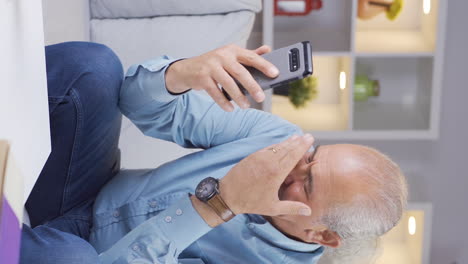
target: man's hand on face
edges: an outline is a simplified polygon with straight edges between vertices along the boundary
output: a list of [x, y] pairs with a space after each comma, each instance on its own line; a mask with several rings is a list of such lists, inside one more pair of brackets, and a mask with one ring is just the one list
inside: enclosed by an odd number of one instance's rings
[[244, 159], [229, 171], [227, 175], [220, 180], [220, 193], [222, 198], [235, 214], [242, 214], [249, 213], [269, 216], [286, 215], [311, 215], [311, 208], [304, 203], [292, 201], [280, 201], [278, 195], [278, 190], [288, 175], [311, 146], [314, 140], [310, 134], [303, 136], [294, 136], [283, 142], [268, 147], [254, 153]]
[[232, 104], [225, 97], [218, 86], [219, 83], [237, 104], [243, 108], [248, 108], [249, 104], [248, 100], [238, 87], [234, 79], [238, 80], [254, 99], [258, 102], [262, 102], [265, 97], [264, 92], [249, 72], [243, 65], [251, 66], [262, 72], [267, 76], [272, 78], [276, 77], [279, 73], [278, 69], [271, 63], [259, 55], [270, 52], [271, 48], [267, 46], [262, 46], [254, 50], [243, 49], [235, 45], [228, 45], [198, 56], [178, 61], [170, 65], [166, 72], [166, 86], [169, 91], [176, 94], [185, 92], [190, 89], [199, 90], [205, 90], [214, 100], [219, 105], [226, 111], [231, 111], [234, 109]]
[[[311, 215], [311, 208], [304, 203], [292, 201], [280, 201], [278, 195], [278, 190], [286, 178], [306, 152], [312, 146], [314, 139], [309, 133], [304, 136], [293, 136], [285, 141], [265, 148], [254, 153], [245, 158], [230, 170], [227, 175], [220, 180], [220, 194], [224, 201], [235, 214], [243, 214], [248, 213], [268, 216], [285, 215]], [[191, 200], [194, 207], [209, 226], [215, 227], [223, 223], [223, 220], [206, 204], [197, 199], [195, 196], [191, 196]]]

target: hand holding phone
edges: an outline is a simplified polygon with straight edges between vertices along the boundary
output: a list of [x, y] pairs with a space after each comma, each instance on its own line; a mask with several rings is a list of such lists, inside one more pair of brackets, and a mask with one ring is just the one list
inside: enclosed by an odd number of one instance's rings
[[236, 79], [245, 87], [250, 95], [258, 102], [264, 101], [264, 93], [259, 85], [244, 66], [250, 66], [255, 68], [270, 78], [274, 78], [278, 73], [278, 69], [271, 63], [260, 56], [272, 50], [267, 46], [262, 46], [254, 50], [250, 50], [239, 47], [235, 45], [228, 45], [195, 57], [176, 61], [169, 65], [165, 73], [165, 77], [166, 89], [173, 94], [181, 94], [191, 89], [196, 90], [205, 90], [221, 108], [226, 111], [231, 111], [234, 109], [233, 105], [223, 94], [219, 86], [224, 87], [236, 103], [238, 105], [243, 108], [249, 108], [249, 101], [236, 84]]
[[[304, 78], [312, 74], [313, 70], [311, 48], [309, 41], [306, 41], [298, 43], [263, 54], [262, 57], [273, 64], [279, 69], [280, 73], [277, 77], [271, 78], [265, 75], [260, 71], [252, 67], [248, 66], [245, 67], [260, 86], [264, 90], [272, 88], [284, 86], [286, 84], [293, 81]], [[236, 83], [244, 95], [247, 91], [240, 82], [236, 81]], [[231, 100], [229, 93], [222, 89], [224, 96], [229, 100]]]
[[[191, 89], [198, 90], [205, 90], [222, 109], [231, 112], [234, 108], [229, 98], [242, 108], [248, 108], [250, 104], [245, 94], [250, 94], [258, 102], [262, 102], [264, 98], [264, 89], [273, 88], [294, 80], [302, 78], [312, 73], [311, 49], [309, 42], [302, 42], [272, 52], [268, 46], [263, 46], [255, 50], [249, 50], [233, 45], [228, 45], [198, 56], [173, 62], [165, 71], [165, 81], [167, 90], [173, 94], [181, 94]], [[280, 72], [278, 76], [278, 67]]]

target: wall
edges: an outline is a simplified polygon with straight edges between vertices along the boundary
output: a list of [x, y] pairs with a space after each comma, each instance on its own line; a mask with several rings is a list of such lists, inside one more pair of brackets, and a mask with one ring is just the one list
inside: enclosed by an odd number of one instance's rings
[[[468, 115], [468, 91], [466, 84], [468, 53], [466, 49], [468, 45], [468, 36], [462, 32], [468, 23], [468, 17], [464, 14], [468, 8], [468, 1], [462, 0], [450, 0], [449, 5], [447, 27], [445, 65], [443, 82], [441, 123], [440, 139], [434, 142], [430, 141], [383, 141], [353, 142], [373, 146], [387, 153], [397, 161], [408, 176], [412, 201], [428, 201], [433, 203], [434, 210], [431, 257], [433, 264], [463, 264], [468, 263], [468, 231], [464, 228], [468, 222], [468, 196], [466, 190], [468, 183], [468, 175], [466, 167], [468, 163], [468, 155], [466, 151], [468, 147], [468, 123], [466, 119]], [[82, 18], [76, 16], [85, 9], [77, 9], [78, 0], [62, 2], [57, 0], [43, 0], [47, 43], [73, 39], [81, 40], [86, 38], [86, 30], [80, 29], [83, 24]], [[69, 25], [62, 26], [57, 24]]]

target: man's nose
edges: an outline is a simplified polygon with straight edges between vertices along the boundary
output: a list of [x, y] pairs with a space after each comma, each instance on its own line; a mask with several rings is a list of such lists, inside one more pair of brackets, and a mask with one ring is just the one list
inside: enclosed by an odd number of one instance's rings
[[292, 173], [290, 174], [286, 177], [286, 178], [284, 182], [284, 185], [288, 186], [295, 181], [294, 176]]
[[295, 171], [291, 172], [285, 180], [284, 182], [287, 186], [288, 185], [294, 182], [298, 181], [302, 181], [306, 178], [305, 177], [304, 173], [294, 172]]

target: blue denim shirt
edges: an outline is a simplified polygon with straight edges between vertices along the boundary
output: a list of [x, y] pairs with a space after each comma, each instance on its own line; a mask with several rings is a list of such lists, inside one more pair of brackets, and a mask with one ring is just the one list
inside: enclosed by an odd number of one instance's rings
[[166, 67], [175, 60], [165, 56], [130, 68], [121, 90], [120, 105], [121, 111], [139, 127], [145, 135], [174, 142], [184, 147], [205, 149], [167, 163], [155, 169], [122, 171], [101, 190], [95, 202], [90, 242], [96, 248], [103, 263], [315, 263], [323, 252], [322, 246], [292, 240], [277, 230], [260, 215], [238, 215], [232, 220], [213, 229], [207, 225], [192, 206], [188, 193], [193, 193], [197, 183], [208, 176], [221, 178], [237, 163], [250, 154], [262, 148], [284, 140], [294, 133], [301, 133], [299, 128], [271, 114], [253, 109], [225, 112], [203, 93], [192, 91], [176, 96], [167, 92], [164, 79]]

